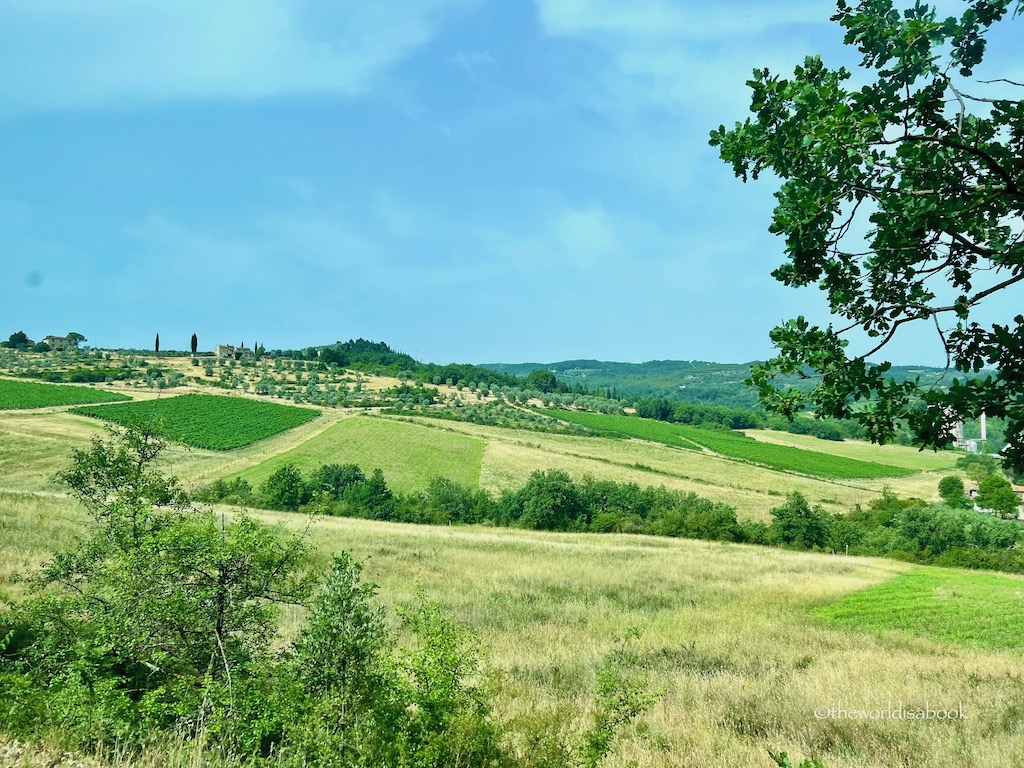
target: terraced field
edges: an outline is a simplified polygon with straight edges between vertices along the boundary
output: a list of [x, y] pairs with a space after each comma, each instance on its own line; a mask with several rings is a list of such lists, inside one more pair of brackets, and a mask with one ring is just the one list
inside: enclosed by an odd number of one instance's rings
[[108, 406], [89, 406], [76, 408], [71, 412], [126, 425], [143, 426], [170, 440], [195, 447], [216, 450], [229, 450], [249, 445], [310, 421], [319, 415], [320, 410], [289, 406], [243, 398], [193, 394]]
[[125, 401], [130, 399], [126, 395], [86, 386], [62, 385], [4, 379], [0, 379], [0, 410], [21, 409], [30, 409], [56, 406]]

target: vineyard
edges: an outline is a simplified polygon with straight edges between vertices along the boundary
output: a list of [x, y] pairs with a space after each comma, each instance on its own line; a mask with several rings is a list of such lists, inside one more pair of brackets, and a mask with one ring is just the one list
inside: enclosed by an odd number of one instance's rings
[[0, 410], [41, 408], [55, 406], [124, 401], [131, 399], [124, 395], [83, 386], [58, 385], [0, 379]]
[[593, 430], [607, 434], [639, 438], [678, 447], [691, 449], [701, 446], [724, 456], [781, 470], [834, 479], [902, 477], [914, 474], [912, 470], [879, 463], [841, 457], [821, 452], [757, 441], [737, 432], [711, 430], [635, 417], [552, 410], [543, 410], [546, 415], [583, 425]]
[[319, 414], [318, 410], [257, 401], [243, 398], [191, 394], [171, 398], [95, 407], [90, 406], [75, 408], [71, 412], [125, 425], [132, 424], [147, 427], [154, 433], [174, 441], [195, 447], [216, 450], [229, 450], [249, 445], [312, 420]]
[[837, 479], [900, 477], [914, 474], [913, 470], [878, 463], [846, 458], [821, 452], [758, 441], [736, 432], [720, 432], [675, 424], [675, 429], [684, 437], [722, 455], [783, 470]]
[[643, 419], [632, 416], [546, 409], [537, 409], [542, 413], [553, 418], [581, 425], [599, 435], [623, 437], [633, 437], [689, 450], [696, 450], [698, 446], [693, 441], [682, 438], [676, 425], [648, 419]]

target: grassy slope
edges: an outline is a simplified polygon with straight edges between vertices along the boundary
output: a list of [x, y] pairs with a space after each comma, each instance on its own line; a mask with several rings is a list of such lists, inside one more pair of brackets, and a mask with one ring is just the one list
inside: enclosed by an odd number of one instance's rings
[[675, 447], [691, 450], [699, 450], [699, 445], [681, 436], [676, 425], [665, 422], [622, 415], [593, 413], [555, 409], [536, 409], [549, 417], [579, 424], [607, 434], [623, 437], [632, 437], [661, 443]]
[[[102, 421], [66, 412], [17, 411], [0, 413], [0, 488], [24, 491], [52, 491], [56, 489], [52, 479], [55, 473], [67, 464], [71, 449], [86, 447], [90, 438], [103, 435], [105, 426]], [[162, 461], [164, 466], [182, 478], [189, 487], [203, 484], [255, 465], [281, 452], [296, 447], [338, 421], [340, 414], [327, 413], [322, 417], [253, 445], [227, 452], [197, 449], [175, 444], [169, 444]]]
[[444, 476], [473, 487], [479, 484], [483, 442], [476, 438], [426, 428], [420, 425], [361, 416], [355, 416], [341, 421], [305, 443], [239, 474], [257, 488], [275, 470], [288, 463], [294, 464], [305, 473], [327, 463], [356, 463], [367, 473], [378, 467], [382, 470], [389, 485], [400, 492], [424, 488], [432, 477]]
[[751, 440], [736, 432], [709, 430], [689, 426], [633, 417], [548, 409], [541, 409], [544, 414], [616, 435], [650, 440], [681, 448], [705, 447], [721, 455], [778, 469], [832, 479], [854, 479], [908, 476], [912, 470], [815, 451], [809, 451], [791, 446]]
[[[409, 430], [409, 422], [380, 419], [372, 434], [360, 442], [344, 441], [330, 451], [317, 441], [298, 452], [313, 462], [351, 458], [386, 470], [399, 488], [415, 488], [437, 470], [436, 460], [428, 458], [426, 468], [417, 466], [425, 454], [404, 452], [400, 441], [413, 435], [420, 444], [434, 444], [443, 452], [453, 437], [469, 438], [483, 449], [482, 461], [474, 458], [480, 474], [462, 475], [468, 481], [493, 491], [520, 486], [535, 469], [560, 468], [578, 477], [588, 473], [596, 477], [681, 489], [731, 503], [747, 518], [764, 519], [785, 494], [796, 490], [833, 511], [843, 511], [877, 497], [885, 484], [899, 494], [934, 499], [940, 474], [920, 473], [908, 478], [835, 482], [786, 474], [693, 451], [682, 451], [663, 445], [632, 440], [592, 438], [528, 432], [429, 419], [415, 420], [419, 427]], [[22, 490], [53, 490], [52, 476], [64, 464], [71, 449], [84, 446], [89, 437], [102, 433], [102, 425], [95, 420], [63, 412], [0, 412], [0, 486]], [[241, 473], [289, 451], [295, 450], [341, 421], [370, 419], [350, 412], [326, 410], [320, 418], [256, 444], [229, 452], [216, 452], [171, 445], [165, 462], [191, 486]], [[426, 451], [426, 456], [437, 456], [437, 451]]]
[[[644, 537], [546, 534], [526, 531], [393, 525], [354, 520], [328, 519], [317, 522], [310, 531], [320, 567], [326, 567], [329, 553], [345, 547], [366, 564], [366, 578], [381, 585], [381, 600], [397, 608], [411, 605], [418, 591], [477, 632], [488, 665], [502, 674], [496, 679], [497, 715], [503, 719], [564, 715], [577, 729], [582, 724], [599, 659], [633, 626], [643, 629], [635, 648], [661, 698], [636, 731], [630, 731], [609, 764], [615, 768], [687, 766], [768, 765], [766, 750], [787, 750], [792, 757], [819, 756], [828, 768], [880, 768], [895, 765], [936, 768], [959, 764], [990, 768], [1022, 763], [1024, 734], [1013, 712], [1024, 709], [1024, 661], [1018, 653], [947, 645], [898, 633], [871, 633], [827, 625], [809, 615], [814, 608], [918, 570], [896, 562]], [[64, 500], [46, 497], [19, 501], [0, 494], [0, 562], [30, 566], [42, 559], [53, 541], [65, 542], [78, 515]], [[895, 698], [934, 707], [962, 702], [970, 717], [961, 724], [819, 720], [812, 715], [817, 706], [882, 707]], [[299, 530], [305, 522], [301, 515], [261, 514], [261, 518]], [[294, 634], [302, 619], [297, 613], [285, 615], [283, 632]]]
[[560, 468], [579, 478], [585, 474], [643, 485], [659, 485], [689, 491], [733, 504], [743, 516], [766, 520], [768, 512], [787, 494], [796, 490], [832, 511], [846, 511], [879, 496], [884, 486], [890, 486], [897, 494], [936, 499], [939, 474], [919, 473], [903, 478], [880, 478], [851, 481], [804, 477], [694, 451], [681, 451], [668, 446], [631, 440], [584, 437], [519, 431], [464, 423], [419, 419], [420, 424], [438, 431], [457, 432], [485, 439], [481, 486], [494, 491], [520, 486], [534, 469]]

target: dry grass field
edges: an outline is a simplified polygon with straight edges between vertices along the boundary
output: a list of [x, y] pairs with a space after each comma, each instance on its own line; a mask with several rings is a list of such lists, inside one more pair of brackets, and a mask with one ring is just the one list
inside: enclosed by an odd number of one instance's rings
[[[423, 597], [435, 601], [478, 636], [496, 691], [496, 716], [520, 724], [559, 723], [570, 732], [584, 728], [597, 665], [619, 638], [639, 629], [633, 644], [659, 700], [626, 734], [608, 764], [612, 766], [770, 766], [766, 750], [787, 750], [791, 756], [817, 756], [827, 768], [945, 768], [953, 764], [999, 768], [1024, 762], [1024, 728], [1017, 713], [1024, 710], [1024, 661], [1018, 652], [930, 640], [927, 622], [912, 632], [831, 624], [812, 615], [816, 609], [909, 572], [930, 571], [891, 561], [796, 553], [764, 548], [630, 536], [561, 534], [479, 528], [440, 528], [329, 518], [316, 521], [309, 533], [321, 568], [331, 552], [346, 548], [365, 564], [367, 577], [380, 585], [380, 601], [394, 608], [408, 607]], [[71, 538], [82, 519], [65, 498], [5, 494], [0, 497], [0, 581], [8, 598], [17, 593], [10, 575], [34, 567]], [[964, 708], [966, 721], [860, 720], [818, 718], [815, 708], [882, 709], [899, 700], [907, 707]], [[260, 518], [295, 530], [306, 524], [303, 515], [259, 512]], [[303, 618], [296, 611], [283, 617], [282, 633], [293, 635]], [[941, 621], [956, 620], [955, 603], [948, 602]], [[990, 575], [1003, 584], [1024, 581]]]

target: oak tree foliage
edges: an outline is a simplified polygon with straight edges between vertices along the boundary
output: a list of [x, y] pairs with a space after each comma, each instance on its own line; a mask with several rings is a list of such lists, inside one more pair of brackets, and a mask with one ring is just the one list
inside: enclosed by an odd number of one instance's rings
[[[744, 182], [770, 172], [780, 181], [770, 232], [784, 237], [786, 260], [772, 275], [789, 287], [816, 285], [827, 295], [830, 311], [841, 321], [821, 328], [800, 316], [771, 331], [778, 356], [755, 368], [750, 379], [767, 408], [789, 415], [808, 407], [822, 417], [857, 418], [875, 442], [891, 440], [901, 422], [908, 424], [922, 448], [948, 446], [955, 422], [985, 414], [1007, 418], [1007, 465], [1024, 468], [1024, 313], [989, 325], [978, 320], [986, 305], [1024, 278], [1024, 83], [977, 75], [992, 25], [1013, 25], [1020, 36], [1022, 3], [1015, 0], [970, 0], [959, 17], [942, 18], [924, 2], [900, 11], [891, 0], [839, 1], [833, 20], [846, 29], [845, 41], [862, 54], [859, 88], [846, 68], [829, 69], [819, 57], [808, 57], [789, 79], [758, 69], [750, 81], [752, 116], [728, 130], [723, 125], [711, 133], [711, 143]], [[873, 360], [904, 326], [918, 323], [932, 326], [955, 374], [946, 386], [925, 388], [917, 382], [886, 379], [890, 364]], [[820, 375], [820, 381], [809, 394], [780, 386], [779, 375]], [[870, 348], [854, 355], [847, 335], [858, 330], [870, 337]]]

